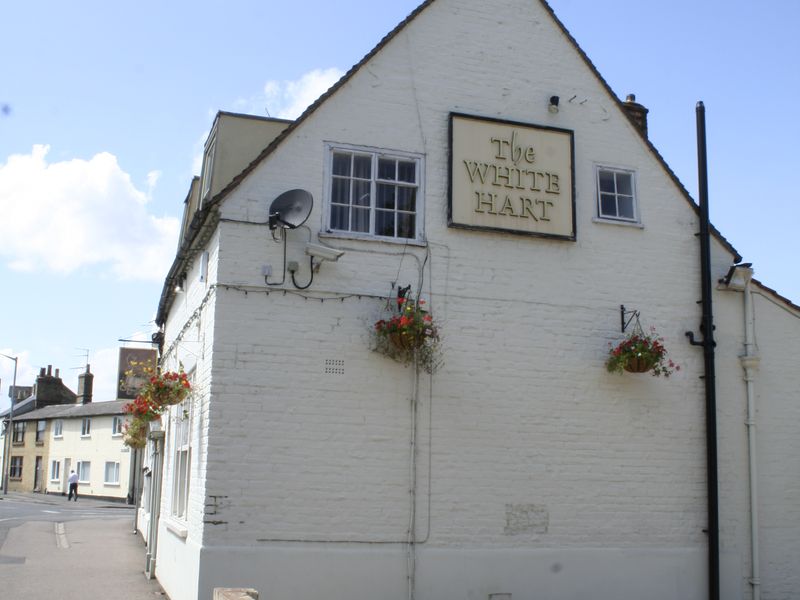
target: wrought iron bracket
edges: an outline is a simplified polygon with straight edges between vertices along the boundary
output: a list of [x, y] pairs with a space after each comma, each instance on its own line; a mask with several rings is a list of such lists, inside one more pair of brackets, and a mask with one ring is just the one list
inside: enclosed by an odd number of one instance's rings
[[[638, 310], [626, 311], [624, 305], [620, 305], [621, 332], [624, 334], [627, 328], [635, 318], [638, 320], [640, 314]], [[630, 317], [626, 319], [629, 314]]]

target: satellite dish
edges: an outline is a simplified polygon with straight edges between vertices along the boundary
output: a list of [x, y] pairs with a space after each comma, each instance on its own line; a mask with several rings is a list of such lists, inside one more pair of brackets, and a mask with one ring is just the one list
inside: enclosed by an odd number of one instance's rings
[[313, 206], [313, 197], [308, 191], [301, 189], [293, 189], [283, 193], [273, 200], [269, 209], [269, 227], [273, 230], [277, 228], [292, 229], [296, 228], [303, 224], [308, 218]]

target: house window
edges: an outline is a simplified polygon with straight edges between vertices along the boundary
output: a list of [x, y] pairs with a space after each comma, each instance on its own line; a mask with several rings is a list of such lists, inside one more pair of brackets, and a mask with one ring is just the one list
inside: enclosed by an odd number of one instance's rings
[[53, 426], [54, 438], [59, 438], [63, 437], [63, 421], [59, 419], [54, 422]]
[[328, 194], [328, 231], [346, 233], [388, 239], [422, 239], [422, 203], [421, 182], [422, 156], [396, 152], [386, 152], [352, 148], [330, 147], [330, 180], [327, 186]]
[[119, 485], [119, 466], [120, 466], [118, 462], [105, 462], [105, 472], [104, 483], [107, 485]]
[[60, 481], [60, 461], [54, 459], [51, 463], [50, 479], [52, 482], [56, 482]]
[[13, 443], [18, 444], [24, 444], [25, 422], [14, 422], [12, 440]]
[[21, 479], [22, 475], [23, 457], [17, 456], [12, 456], [10, 464], [9, 477], [13, 479]]
[[112, 436], [117, 436], [122, 435], [123, 429], [124, 418], [119, 416], [114, 416], [112, 423]]
[[175, 517], [185, 519], [190, 482], [191, 440], [192, 410], [191, 396], [179, 405], [172, 429], [174, 447], [173, 458], [173, 475], [172, 508], [171, 514]]
[[43, 444], [44, 440], [46, 425], [46, 420], [38, 420], [37, 423], [36, 437], [35, 440], [37, 444]]
[[206, 282], [208, 277], [209, 251], [205, 251], [200, 254], [199, 277], [199, 282]]
[[598, 206], [598, 218], [631, 222], [638, 222], [639, 219], [635, 191], [635, 181], [634, 172], [630, 171], [603, 167], [598, 167], [597, 172]]
[[86, 437], [90, 436], [91, 430], [91, 418], [87, 417], [82, 420], [81, 436]]
[[202, 171], [201, 200], [205, 199], [210, 190], [212, 179], [212, 174], [215, 151], [216, 144], [216, 140], [212, 139], [205, 153]]
[[78, 479], [79, 483], [89, 483], [91, 475], [91, 465], [90, 461], [79, 461], [77, 464], [77, 469]]

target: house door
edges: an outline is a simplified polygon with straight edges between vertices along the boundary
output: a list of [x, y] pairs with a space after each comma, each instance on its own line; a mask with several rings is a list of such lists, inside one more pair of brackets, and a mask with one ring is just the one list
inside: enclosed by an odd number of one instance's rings
[[71, 458], [64, 458], [64, 468], [62, 472], [62, 495], [68, 494], [68, 480], [70, 472], [71, 462]]
[[37, 456], [35, 460], [34, 484], [33, 491], [35, 492], [42, 492], [42, 456]]

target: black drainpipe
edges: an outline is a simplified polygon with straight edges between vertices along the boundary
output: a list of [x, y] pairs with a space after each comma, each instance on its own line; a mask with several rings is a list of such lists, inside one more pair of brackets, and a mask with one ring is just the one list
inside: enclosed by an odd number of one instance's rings
[[704, 350], [706, 411], [706, 434], [708, 498], [708, 530], [709, 600], [719, 600], [719, 522], [716, 412], [714, 330], [712, 306], [711, 270], [710, 257], [710, 234], [706, 150], [705, 109], [701, 100], [696, 107], [700, 228], [702, 293], [702, 322], [700, 326], [703, 337], [701, 342], [695, 341], [693, 332], [685, 332], [692, 345], [703, 346]]

